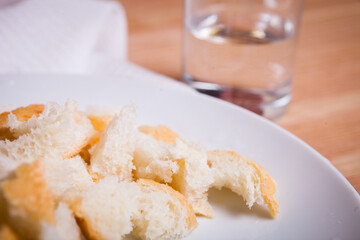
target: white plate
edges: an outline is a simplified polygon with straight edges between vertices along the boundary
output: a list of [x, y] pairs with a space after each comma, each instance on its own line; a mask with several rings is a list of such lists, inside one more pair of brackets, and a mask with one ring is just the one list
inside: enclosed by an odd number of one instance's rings
[[186, 139], [200, 141], [209, 149], [219, 149], [236, 151], [258, 162], [265, 167], [278, 183], [277, 197], [281, 211], [276, 219], [270, 219], [267, 211], [260, 207], [254, 207], [251, 211], [246, 208], [242, 199], [229, 191], [220, 191], [212, 190], [209, 197], [216, 214], [214, 219], [198, 218], [199, 226], [187, 239], [360, 239], [360, 196], [344, 177], [323, 157], [305, 143], [276, 125], [245, 110], [228, 103], [200, 94], [181, 84], [140, 70], [140, 73], [128, 72], [118, 77], [94, 76], [83, 77], [79, 76], [0, 76], [0, 105], [8, 104], [23, 105], [34, 103], [41, 103], [51, 100], [63, 103], [68, 97], [77, 100], [81, 106], [92, 104], [109, 104], [121, 106], [131, 101], [138, 105], [138, 116], [139, 124], [165, 124], [177, 131]]

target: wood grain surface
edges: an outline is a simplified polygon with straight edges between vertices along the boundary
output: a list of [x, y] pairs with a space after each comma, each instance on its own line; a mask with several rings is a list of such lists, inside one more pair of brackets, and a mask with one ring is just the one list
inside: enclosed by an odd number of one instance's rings
[[[298, 46], [293, 87], [293, 98], [287, 112], [278, 124], [302, 139], [328, 159], [345, 176], [358, 192], [360, 192], [360, 2], [356, 0], [307, 0], [305, 4]], [[179, 80], [181, 79], [181, 46], [182, 24], [182, 8], [183, 1], [179, 0], [121, 0], [127, 14], [129, 27], [129, 60], [151, 70]]]

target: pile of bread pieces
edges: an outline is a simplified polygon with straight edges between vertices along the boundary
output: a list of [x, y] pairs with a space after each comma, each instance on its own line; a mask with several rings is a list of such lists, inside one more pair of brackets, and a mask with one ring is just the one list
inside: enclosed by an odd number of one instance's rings
[[231, 151], [208, 151], [200, 144], [187, 141], [166, 126], [137, 126], [136, 117], [136, 106], [132, 104], [124, 105], [115, 115], [108, 115], [78, 111], [76, 101], [68, 101], [63, 105], [52, 103], [31, 105], [0, 113], [0, 239], [59, 239], [63, 240], [82, 239], [120, 239], [131, 236], [137, 239], [178, 239], [189, 235], [198, 225], [196, 216], [213, 217], [213, 210], [207, 199], [209, 187], [228, 188], [243, 198], [250, 209], [254, 203], [266, 206], [274, 218], [278, 212], [278, 205], [275, 198], [276, 184], [270, 175], [257, 163]]

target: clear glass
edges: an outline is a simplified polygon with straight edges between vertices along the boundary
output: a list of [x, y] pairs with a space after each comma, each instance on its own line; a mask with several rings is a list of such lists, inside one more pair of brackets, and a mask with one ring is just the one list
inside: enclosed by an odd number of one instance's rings
[[199, 91], [235, 103], [274, 121], [283, 115], [291, 98], [291, 85], [296, 44], [303, 1], [298, 0], [184, 0], [184, 7], [183, 59], [182, 64], [184, 81]]

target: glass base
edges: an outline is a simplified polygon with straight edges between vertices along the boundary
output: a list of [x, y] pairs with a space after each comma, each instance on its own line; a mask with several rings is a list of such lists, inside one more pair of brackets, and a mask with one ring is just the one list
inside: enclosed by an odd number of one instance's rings
[[266, 118], [273, 121], [277, 121], [283, 116], [286, 111], [287, 106], [291, 100], [290, 87], [290, 81], [285, 85], [281, 87], [276, 90], [266, 90], [249, 88], [249, 89], [230, 88], [219, 84], [197, 81], [189, 76], [185, 74], [183, 78], [187, 84], [191, 86], [198, 91], [224, 100], [245, 108]]

